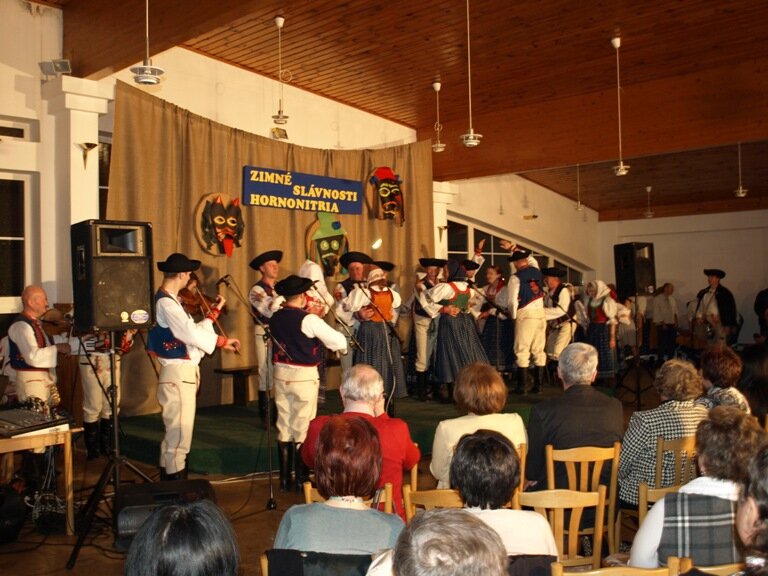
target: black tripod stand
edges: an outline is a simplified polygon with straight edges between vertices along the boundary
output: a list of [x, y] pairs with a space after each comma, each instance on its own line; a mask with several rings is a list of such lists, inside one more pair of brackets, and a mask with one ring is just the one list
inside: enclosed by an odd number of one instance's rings
[[[121, 455], [119, 445], [119, 431], [115, 361], [114, 331], [110, 331], [110, 384], [106, 387], [99, 381], [100, 385], [110, 404], [112, 417], [112, 448], [109, 455], [109, 460], [102, 473], [86, 504], [84, 511], [77, 541], [66, 564], [66, 568], [70, 570], [74, 567], [81, 548], [92, 526], [93, 520], [99, 504], [104, 497], [104, 491], [108, 481], [112, 478], [115, 492], [113, 503], [117, 500], [120, 487], [120, 472], [121, 466], [126, 466], [136, 474], [143, 478], [147, 483], [153, 480], [145, 474], [125, 457]], [[113, 504], [112, 511], [112, 518], [113, 530], [116, 530], [117, 519], [115, 515], [115, 508]]]
[[[641, 383], [643, 369], [653, 380], [655, 376], [653, 370], [649, 366], [646, 360], [641, 357], [640, 350], [640, 344], [643, 334], [643, 327], [639, 319], [639, 299], [640, 295], [637, 291], [635, 294], [635, 341], [632, 350], [633, 355], [632, 360], [632, 366], [619, 378], [617, 388], [626, 390], [635, 396], [636, 411], [641, 409], [641, 397], [643, 393], [652, 388], [652, 386], [643, 387]], [[634, 371], [634, 386], [629, 386], [624, 383], [625, 379], [633, 369]]]

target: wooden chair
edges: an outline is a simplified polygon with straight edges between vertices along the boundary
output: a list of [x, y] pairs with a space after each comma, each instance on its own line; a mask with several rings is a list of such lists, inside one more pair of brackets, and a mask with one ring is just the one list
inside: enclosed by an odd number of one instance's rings
[[669, 557], [670, 563], [673, 559], [679, 562], [680, 575], [689, 571], [694, 567], [702, 572], [716, 576], [730, 576], [745, 569], [745, 563], [736, 563], [713, 566], [694, 566], [692, 559], [687, 557], [681, 558], [673, 557]]
[[[304, 499], [306, 504], [324, 502], [325, 500], [319, 493], [315, 487], [314, 488], [310, 482], [305, 482], [303, 485]], [[384, 504], [384, 513], [393, 513], [393, 489], [391, 483], [385, 483], [383, 491], [383, 498], [378, 501]], [[364, 501], [369, 507], [373, 505], [373, 500], [372, 499]]]
[[[663, 487], [664, 456], [671, 453], [671, 457], [674, 468], [673, 481], [667, 486], [681, 486], [696, 477], [697, 473], [696, 463], [695, 436], [690, 436], [669, 440], [659, 435], [656, 444], [656, 458], [654, 488]], [[632, 517], [637, 518], [637, 526], [629, 526], [636, 531], [639, 526], [639, 512], [634, 510], [619, 509], [617, 514], [615, 542], [617, 546], [620, 541], [620, 532], [625, 520]], [[648, 512], [646, 508], [644, 515]]]
[[[680, 563], [678, 558], [670, 556], [668, 566], [652, 569], [623, 566], [608, 567], [586, 571], [578, 571], [579, 576], [585, 575], [586, 576], [679, 576], [680, 572]], [[564, 576], [564, 567], [563, 563], [557, 562], [551, 564], [551, 576]]]
[[[564, 464], [567, 473], [568, 483], [567, 489], [585, 492], [597, 492], [604, 466], [611, 465], [611, 470], [609, 483], [606, 494], [608, 515], [603, 529], [607, 534], [609, 553], [614, 554], [617, 550], [613, 527], [615, 519], [617, 496], [617, 480], [621, 443], [617, 441], [612, 447], [605, 448], [588, 446], [569, 449], [556, 450], [552, 445], [547, 445], [545, 449], [547, 478], [547, 489], [557, 489], [555, 482], [555, 469], [557, 461]], [[594, 534], [594, 529], [590, 528], [582, 530], [580, 534], [589, 535]]]
[[372, 554], [338, 554], [310, 552], [288, 549], [272, 549], [260, 555], [261, 576], [268, 576], [270, 564], [272, 564], [274, 574], [281, 576], [303, 576], [307, 574], [332, 574], [336, 576], [358, 576], [366, 573], [372, 561]]
[[[547, 518], [552, 529], [561, 562], [565, 566], [590, 566], [597, 570], [601, 564], [601, 554], [604, 529], [606, 489], [602, 484], [596, 492], [584, 492], [559, 489], [534, 492], [523, 492], [519, 499], [522, 507], [530, 507]], [[579, 527], [584, 509], [589, 507], [595, 507], [595, 521], [592, 556], [579, 556]], [[565, 524], [566, 510], [571, 511], [567, 527]]]
[[406, 484], [403, 487], [404, 508], [406, 517], [406, 523], [409, 523], [416, 513], [416, 508], [419, 507], [427, 510], [431, 510], [439, 508], [463, 508], [463, 503], [457, 491], [450, 489], [438, 489], [418, 491], [412, 491], [410, 486]]
[[519, 484], [513, 493], [512, 499], [508, 507], [520, 510], [519, 497], [524, 489], [526, 481], [525, 478], [525, 473], [527, 457], [527, 444], [523, 443], [518, 445], [516, 449], [517, 450], [520, 464], [520, 480]]
[[[418, 487], [418, 461], [410, 470], [410, 486], [412, 491], [417, 491]], [[413, 442], [417, 448], [419, 447], [418, 443]]]
[[678, 492], [681, 487], [680, 485], [676, 485], [662, 488], [651, 488], [644, 482], [639, 484], [638, 524], [641, 525], [651, 506], [656, 502], [661, 499], [667, 494]]

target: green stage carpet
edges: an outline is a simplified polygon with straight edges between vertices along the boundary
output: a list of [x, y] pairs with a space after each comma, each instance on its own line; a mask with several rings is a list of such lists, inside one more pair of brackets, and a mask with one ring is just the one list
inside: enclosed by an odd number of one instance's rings
[[[200, 474], [238, 475], [254, 472], [265, 472], [268, 468], [268, 459], [266, 433], [260, 426], [256, 402], [246, 407], [227, 405], [201, 408], [197, 411], [192, 449], [188, 461], [190, 471]], [[122, 436], [121, 451], [128, 458], [151, 464], [157, 464], [160, 444], [163, 434], [163, 426], [160, 413], [121, 419]], [[409, 424], [412, 437], [420, 446], [423, 454], [431, 451], [435, 428], [440, 420], [460, 416], [453, 404], [424, 403], [411, 399], [398, 400], [397, 415]], [[547, 394], [535, 398], [510, 396], [505, 412], [518, 412], [527, 424], [532, 403], [521, 400], [539, 401], [556, 391], [550, 387]], [[337, 391], [329, 391], [325, 405], [318, 410], [321, 415], [341, 412], [341, 402]], [[272, 428], [273, 470], [277, 465], [277, 458]]]

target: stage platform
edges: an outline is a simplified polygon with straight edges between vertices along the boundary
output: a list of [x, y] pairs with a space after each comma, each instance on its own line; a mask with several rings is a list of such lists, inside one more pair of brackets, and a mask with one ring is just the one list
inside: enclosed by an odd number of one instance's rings
[[[252, 403], [246, 407], [229, 405], [199, 408], [196, 417], [193, 443], [188, 462], [189, 471], [199, 474], [240, 475], [255, 472], [265, 472], [268, 468], [268, 460], [266, 431], [261, 429], [256, 403]], [[163, 432], [161, 416], [157, 414], [121, 418], [122, 437], [121, 450], [128, 458], [149, 464], [157, 464]], [[439, 421], [461, 415], [453, 404], [425, 403], [410, 398], [398, 400], [397, 415], [409, 424], [412, 437], [420, 446], [423, 454], [430, 453], [435, 429]], [[554, 387], [547, 387], [543, 395], [510, 396], [505, 411], [519, 413], [527, 425], [531, 405], [562, 391]], [[338, 390], [328, 391], [326, 402], [319, 410], [319, 414], [331, 414], [340, 412], [342, 408]], [[273, 470], [277, 468], [277, 457], [274, 427], [272, 432]]]

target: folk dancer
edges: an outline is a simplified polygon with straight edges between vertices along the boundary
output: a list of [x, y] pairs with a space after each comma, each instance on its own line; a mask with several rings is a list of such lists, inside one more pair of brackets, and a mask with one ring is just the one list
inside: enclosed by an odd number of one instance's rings
[[[354, 251], [350, 251], [341, 256], [340, 263], [348, 272], [348, 277], [337, 285], [334, 290], [334, 298], [336, 302], [335, 309], [339, 332], [344, 333], [347, 343], [347, 350], [351, 349], [353, 340], [359, 324], [353, 313], [345, 309], [346, 299], [356, 284], [362, 284], [365, 280], [365, 266], [372, 263], [372, 259], [366, 254]], [[340, 355], [341, 371], [343, 375], [353, 365], [353, 355]], [[366, 320], [367, 311], [361, 311], [359, 315], [360, 319]]]
[[699, 291], [697, 295], [697, 303], [694, 322], [694, 335], [698, 340], [711, 344], [724, 343], [731, 345], [736, 341], [738, 328], [736, 304], [732, 293], [726, 287], [721, 284], [721, 280], [726, 276], [725, 272], [719, 269], [705, 269], [704, 273], [707, 277], [709, 286]]
[[268, 359], [268, 350], [270, 343], [265, 332], [264, 326], [283, 301], [274, 291], [274, 286], [279, 274], [279, 264], [283, 255], [281, 250], [271, 250], [256, 256], [248, 265], [253, 269], [261, 272], [261, 279], [251, 287], [248, 297], [254, 317], [255, 350], [258, 373], [258, 404], [259, 416], [264, 429], [268, 426], [267, 420], [268, 402], [270, 402]]
[[481, 295], [480, 313], [478, 319], [482, 323], [481, 336], [482, 343], [491, 364], [502, 374], [509, 374], [514, 372], [516, 364], [513, 350], [514, 342], [514, 322], [502, 311], [506, 310], [508, 288], [499, 265], [491, 265], [486, 270], [486, 276], [487, 284], [478, 291]]
[[576, 327], [574, 319], [575, 309], [572, 292], [572, 286], [568, 283], [563, 282], [562, 278], [566, 275], [566, 271], [560, 268], [551, 267], [542, 269], [543, 280], [547, 287], [547, 295], [545, 299], [545, 315], [549, 328], [545, 347], [548, 363], [548, 369], [551, 381], [556, 383], [556, 379], [559, 357], [563, 350], [570, 344], [573, 339]]
[[529, 369], [532, 359], [534, 367], [532, 393], [537, 394], [541, 392], [547, 357], [545, 352], [546, 336], [546, 322], [544, 310], [544, 301], [543, 278], [537, 262], [528, 250], [515, 250], [509, 258], [516, 270], [510, 280], [508, 292], [508, 308], [512, 317], [515, 321], [515, 343], [514, 348], [517, 366], [517, 379], [515, 393], [519, 394], [526, 393], [529, 376]]
[[197, 394], [199, 386], [199, 362], [205, 354], [211, 354], [218, 348], [238, 352], [240, 343], [238, 339], [217, 335], [213, 327], [226, 300], [220, 295], [205, 319], [196, 323], [181, 305], [177, 297], [178, 291], [186, 286], [190, 278], [190, 273], [200, 268], [200, 262], [180, 253], [172, 253], [165, 261], [156, 263], [163, 276], [163, 283], [155, 295], [156, 315], [156, 325], [148, 334], [148, 352], [158, 358], [160, 369], [157, 396], [161, 408], [165, 432], [160, 453], [161, 480], [187, 479], [187, 458], [192, 442]]
[[586, 341], [598, 350], [598, 366], [597, 379], [604, 381], [603, 385], [613, 386], [617, 372], [616, 349], [617, 317], [618, 310], [616, 302], [610, 295], [610, 288], [601, 280], [587, 282], [586, 290], [586, 301], [577, 303], [577, 316], [586, 328]]
[[394, 399], [407, 396], [407, 391], [401, 355], [400, 342], [392, 323], [395, 310], [400, 306], [401, 300], [400, 294], [389, 288], [385, 272], [379, 268], [374, 268], [369, 273], [367, 279], [367, 289], [358, 284], [352, 291], [347, 299], [349, 310], [356, 313], [366, 308], [372, 313], [368, 319], [360, 322], [357, 336], [363, 350], [354, 350], [354, 364], [367, 364], [374, 367], [383, 379], [387, 401], [387, 411], [390, 416], [394, 416]]
[[443, 383], [447, 384], [448, 394], [444, 401], [452, 402], [454, 379], [463, 366], [476, 362], [489, 363], [479, 338], [474, 319], [469, 310], [469, 303], [471, 292], [466, 280], [466, 272], [459, 262], [450, 259], [445, 267], [446, 282], [439, 284], [423, 292], [424, 299], [432, 304], [428, 311], [435, 316], [440, 316], [437, 335], [435, 363], [435, 377], [438, 384]]
[[[415, 365], [416, 379], [416, 391], [418, 399], [422, 401], [427, 401], [427, 373], [431, 366], [435, 348], [439, 312], [440, 306], [426, 300], [423, 295], [439, 284], [439, 272], [446, 265], [447, 261], [443, 259], [431, 258], [420, 258], [419, 262], [426, 274], [423, 278], [416, 282], [414, 291], [415, 295], [413, 309], [413, 331], [416, 355]], [[434, 400], [439, 400], [439, 382], [434, 382], [433, 396]]]
[[274, 368], [273, 379], [277, 409], [278, 449], [281, 491], [289, 490], [291, 483], [291, 468], [295, 470], [296, 489], [301, 489], [309, 474], [298, 455], [292, 467], [294, 453], [298, 454], [300, 446], [305, 440], [310, 421], [316, 417], [319, 382], [318, 366], [322, 360], [322, 345], [331, 350], [346, 354], [347, 346], [345, 335], [333, 329], [316, 315], [306, 311], [306, 292], [314, 285], [311, 279], [291, 275], [275, 284], [275, 291], [286, 299], [283, 307], [275, 312], [270, 320], [269, 325], [275, 340], [281, 345], [273, 347], [273, 358]]

